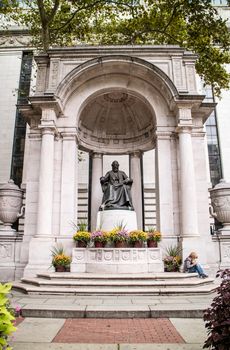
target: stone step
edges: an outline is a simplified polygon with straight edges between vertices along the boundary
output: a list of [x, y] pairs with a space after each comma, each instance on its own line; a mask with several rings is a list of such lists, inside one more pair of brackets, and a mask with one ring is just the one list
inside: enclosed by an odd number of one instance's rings
[[102, 294], [107, 295], [173, 295], [177, 293], [180, 295], [197, 293], [198, 294], [208, 294], [216, 290], [213, 278], [199, 279], [196, 274], [174, 273], [160, 273], [152, 274], [148, 273], [142, 274], [101, 274], [79, 273], [68, 273], [41, 273], [33, 278], [24, 278], [19, 282], [13, 282], [13, 288], [29, 294], [65, 294], [96, 295]]
[[133, 280], [94, 280], [72, 279], [67, 280], [63, 279], [50, 280], [38, 278], [21, 278], [21, 282], [37, 286], [65, 286], [66, 288], [79, 287], [85, 287], [93, 289], [98, 287], [102, 288], [113, 287], [117, 289], [121, 287], [126, 289], [142, 287], [146, 289], [150, 287], [166, 288], [171, 288], [178, 287], [183, 288], [199, 286], [206, 285], [212, 283], [214, 280], [209, 278], [205, 279], [201, 279], [197, 278], [194, 280], [183, 280], [179, 281], [175, 280], [166, 280], [162, 281], [158, 280], [137, 280], [139, 281]]
[[173, 272], [151, 273], [140, 273], [130, 274], [124, 273], [120, 274], [112, 273], [114, 274], [102, 273], [82, 273], [64, 272], [60, 273], [56, 272], [51, 273], [45, 272], [37, 274], [37, 278], [56, 279], [65, 279], [65, 280], [69, 279], [74, 280], [74, 279], [107, 280], [126, 280], [124, 281], [131, 280], [149, 280], [147, 279], [156, 280], [161, 280], [161, 281], [173, 279], [180, 280], [195, 278], [197, 279], [197, 273], [187, 273]]
[[196, 295], [209, 294], [215, 291], [216, 287], [215, 285], [205, 285], [197, 287], [193, 287], [179, 288], [181, 287], [168, 288], [140, 287], [133, 288], [123, 287], [113, 287], [99, 288], [97, 287], [91, 288], [87, 286], [81, 287], [82, 286], [77, 287], [55, 286], [35, 286], [20, 282], [13, 282], [13, 289], [22, 291], [27, 294], [66, 295], [82, 295], [86, 296], [105, 295], [173, 295], [177, 294], [182, 295], [190, 295], [194, 294]]

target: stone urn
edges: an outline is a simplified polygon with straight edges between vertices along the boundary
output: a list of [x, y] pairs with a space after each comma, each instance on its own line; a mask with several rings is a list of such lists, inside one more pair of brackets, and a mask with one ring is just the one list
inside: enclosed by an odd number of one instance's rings
[[0, 219], [3, 223], [4, 227], [0, 228], [0, 231], [16, 231], [11, 228], [11, 226], [19, 217], [23, 215], [22, 201], [23, 195], [23, 191], [16, 185], [15, 185], [13, 180], [9, 180], [9, 182], [1, 186], [0, 187]]
[[230, 183], [224, 182], [226, 181], [222, 179], [214, 188], [209, 190], [210, 194], [211, 200], [210, 214], [220, 222], [223, 224], [223, 229], [222, 227], [221, 232], [226, 234], [230, 234]]

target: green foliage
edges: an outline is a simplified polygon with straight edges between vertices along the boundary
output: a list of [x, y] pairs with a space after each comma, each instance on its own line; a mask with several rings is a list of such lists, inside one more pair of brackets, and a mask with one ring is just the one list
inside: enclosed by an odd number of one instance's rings
[[205, 84], [212, 85], [215, 93], [219, 96], [220, 90], [229, 88], [230, 75], [226, 71], [224, 65], [230, 62], [229, 48], [230, 44], [230, 36], [225, 20], [221, 19], [216, 10], [212, 5], [210, 0], [121, 0], [71, 0], [22, 0], [20, 6], [17, 1], [4, 0], [4, 5], [0, 10], [8, 18], [20, 24], [29, 28], [33, 39], [31, 44], [46, 51], [49, 47], [58, 46], [70, 46], [78, 43], [97, 44], [125, 44], [132, 45], [137, 44], [178, 45], [199, 55], [196, 66], [197, 71], [203, 79]]
[[176, 257], [181, 255], [181, 248], [177, 245], [171, 245], [167, 247], [165, 251], [166, 255], [169, 256]]
[[181, 263], [182, 263], [181, 254], [181, 248], [177, 245], [171, 245], [167, 247], [165, 251], [165, 256], [163, 260], [165, 269], [165, 271], [171, 272], [172, 271], [179, 271]]
[[7, 339], [10, 334], [17, 329], [13, 326], [13, 320], [15, 319], [11, 312], [10, 313], [9, 305], [9, 301], [6, 295], [7, 294], [8, 294], [11, 288], [11, 284], [4, 284], [4, 285], [0, 283], [0, 350], [9, 350], [11, 349], [8, 345]]
[[204, 344], [203, 348], [206, 348], [214, 350], [230, 350], [230, 287], [230, 269], [226, 269], [218, 271], [217, 276], [222, 278], [222, 281], [220, 285], [217, 289], [217, 294], [214, 298], [209, 308], [205, 310], [203, 318], [205, 322], [205, 326], [208, 330], [209, 335], [207, 339]]

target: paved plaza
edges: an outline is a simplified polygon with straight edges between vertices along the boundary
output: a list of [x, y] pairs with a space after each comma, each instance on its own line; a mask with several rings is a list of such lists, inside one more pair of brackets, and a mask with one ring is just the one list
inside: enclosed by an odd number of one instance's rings
[[53, 350], [73, 350], [148, 350], [153, 349], [166, 350], [196, 350], [201, 349], [206, 338], [206, 332], [203, 319], [180, 319], [176, 318], [164, 319], [67, 319], [35, 318], [27, 318], [25, 319], [20, 319], [21, 323], [17, 326], [18, 328], [12, 337], [11, 344], [14, 350]]
[[14, 350], [146, 350], [197, 350], [202, 348], [207, 335], [202, 317], [203, 312], [210, 304], [215, 294], [200, 296], [124, 296], [116, 297], [97, 296], [91, 297], [78, 296], [24, 295], [14, 291], [10, 298], [13, 306], [20, 306], [23, 314], [17, 320], [17, 330], [13, 335], [11, 341]]

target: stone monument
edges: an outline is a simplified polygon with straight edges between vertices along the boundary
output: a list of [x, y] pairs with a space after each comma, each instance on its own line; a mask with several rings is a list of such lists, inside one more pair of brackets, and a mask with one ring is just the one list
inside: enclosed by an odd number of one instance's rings
[[111, 163], [112, 170], [107, 172], [105, 175], [100, 178], [100, 182], [102, 187], [103, 195], [101, 206], [100, 206], [97, 218], [97, 228], [102, 228], [106, 230], [112, 229], [119, 224], [121, 224], [125, 226], [127, 230], [132, 230], [137, 229], [137, 224], [136, 215], [135, 211], [133, 207], [131, 195], [131, 188], [133, 180], [128, 177], [125, 172], [119, 170], [119, 164], [116, 160]]

